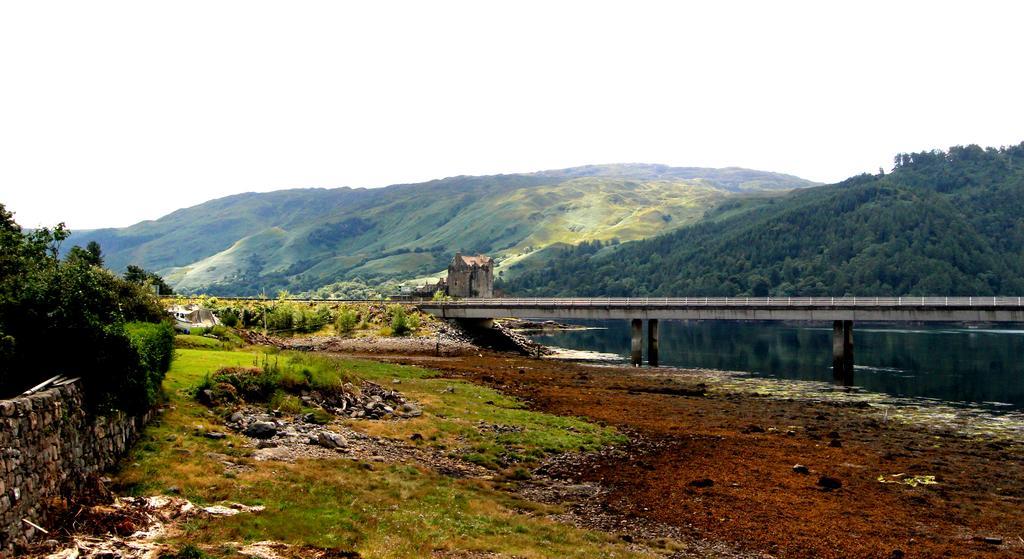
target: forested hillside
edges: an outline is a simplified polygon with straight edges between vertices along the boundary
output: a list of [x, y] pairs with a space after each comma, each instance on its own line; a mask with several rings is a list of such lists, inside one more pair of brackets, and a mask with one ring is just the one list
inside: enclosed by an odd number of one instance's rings
[[386, 284], [442, 272], [455, 251], [486, 253], [498, 259], [502, 270], [528, 266], [549, 247], [564, 243], [643, 239], [700, 220], [707, 210], [731, 199], [754, 198], [814, 184], [789, 175], [735, 168], [711, 169], [632, 164], [591, 166], [535, 173], [473, 177], [455, 177], [418, 184], [371, 189], [303, 189], [241, 194], [178, 210], [160, 219], [125, 228], [76, 232], [65, 246], [97, 241], [102, 246], [108, 268], [120, 272], [131, 263], [162, 274], [176, 291], [232, 295], [274, 294], [279, 290], [323, 296], [364, 296], [378, 293]]
[[521, 295], [652, 296], [995, 295], [1024, 295], [1024, 143], [1006, 148], [955, 147], [948, 150], [897, 155], [892, 173], [857, 176], [838, 184], [796, 191], [738, 215], [728, 215], [730, 202], [717, 207], [718, 216], [655, 238], [610, 247], [589, 243], [563, 250], [558, 266], [529, 271], [502, 285], [508, 292]]

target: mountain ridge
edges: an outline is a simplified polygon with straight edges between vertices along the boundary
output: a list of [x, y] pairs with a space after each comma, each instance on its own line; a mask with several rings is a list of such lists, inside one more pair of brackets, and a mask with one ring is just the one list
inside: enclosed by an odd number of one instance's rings
[[[658, 296], [1019, 295], [1024, 292], [1024, 144], [997, 149], [968, 145], [938, 151], [898, 154], [892, 173], [856, 176], [836, 184], [793, 191], [743, 213], [718, 219], [712, 215], [698, 223], [659, 236], [611, 248], [582, 245], [563, 249], [562, 265], [556, 269], [534, 269], [512, 279], [502, 287], [517, 295], [569, 295], [565, 282], [571, 277], [574, 295]], [[728, 204], [721, 204], [714, 212], [728, 211]]]
[[528, 262], [532, 254], [555, 243], [575, 243], [593, 239], [626, 241], [645, 238], [701, 219], [705, 211], [728, 198], [771, 196], [778, 192], [818, 184], [790, 175], [733, 167], [720, 169], [649, 164], [606, 164], [523, 173], [476, 176], [464, 175], [384, 187], [294, 188], [263, 193], [247, 192], [214, 199], [124, 228], [107, 228], [75, 232], [67, 246], [97, 240], [105, 251], [108, 266], [117, 271], [132, 263], [161, 272], [176, 289], [189, 292], [204, 291], [223, 294], [252, 294], [283, 289], [301, 293], [355, 280], [365, 283], [401, 281], [441, 271], [454, 250], [487, 252], [518, 266]]

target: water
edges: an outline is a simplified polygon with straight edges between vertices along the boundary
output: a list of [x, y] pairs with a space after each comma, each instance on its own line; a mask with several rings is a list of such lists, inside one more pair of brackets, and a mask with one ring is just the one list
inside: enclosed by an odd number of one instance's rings
[[[958, 325], [895, 327], [854, 324], [855, 385], [866, 390], [900, 396], [979, 404], [1008, 409], [1024, 409], [1024, 330], [993, 328], [968, 329]], [[662, 365], [750, 372], [758, 376], [800, 380], [832, 381], [831, 324], [809, 325], [715, 321], [664, 321], [660, 322], [660, 360]], [[578, 323], [594, 329], [550, 332], [534, 336], [539, 343], [571, 349], [615, 354], [627, 361], [630, 348], [630, 331], [628, 321], [592, 321]], [[646, 360], [646, 331], [644, 344]]]

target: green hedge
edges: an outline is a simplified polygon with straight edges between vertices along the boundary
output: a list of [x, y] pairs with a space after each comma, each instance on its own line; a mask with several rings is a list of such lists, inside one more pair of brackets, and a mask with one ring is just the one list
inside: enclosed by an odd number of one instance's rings
[[149, 323], [137, 322], [125, 324], [125, 329], [138, 356], [140, 365], [145, 372], [146, 383], [144, 389], [137, 395], [142, 397], [144, 392], [146, 407], [152, 406], [159, 398], [162, 382], [166, 373], [169, 369], [173, 358], [175, 334], [174, 330], [170, 323], [165, 321], [160, 323]]

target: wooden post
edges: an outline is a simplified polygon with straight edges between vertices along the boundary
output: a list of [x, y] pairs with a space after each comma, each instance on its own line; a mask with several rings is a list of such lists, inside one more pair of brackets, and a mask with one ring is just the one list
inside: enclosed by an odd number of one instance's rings
[[659, 323], [658, 319], [648, 319], [648, 362], [650, 367], [657, 367], [659, 364]]
[[643, 324], [642, 319], [632, 319], [631, 324], [631, 333], [632, 337], [631, 350], [631, 362], [633, 366], [640, 366], [642, 363], [642, 346]]

